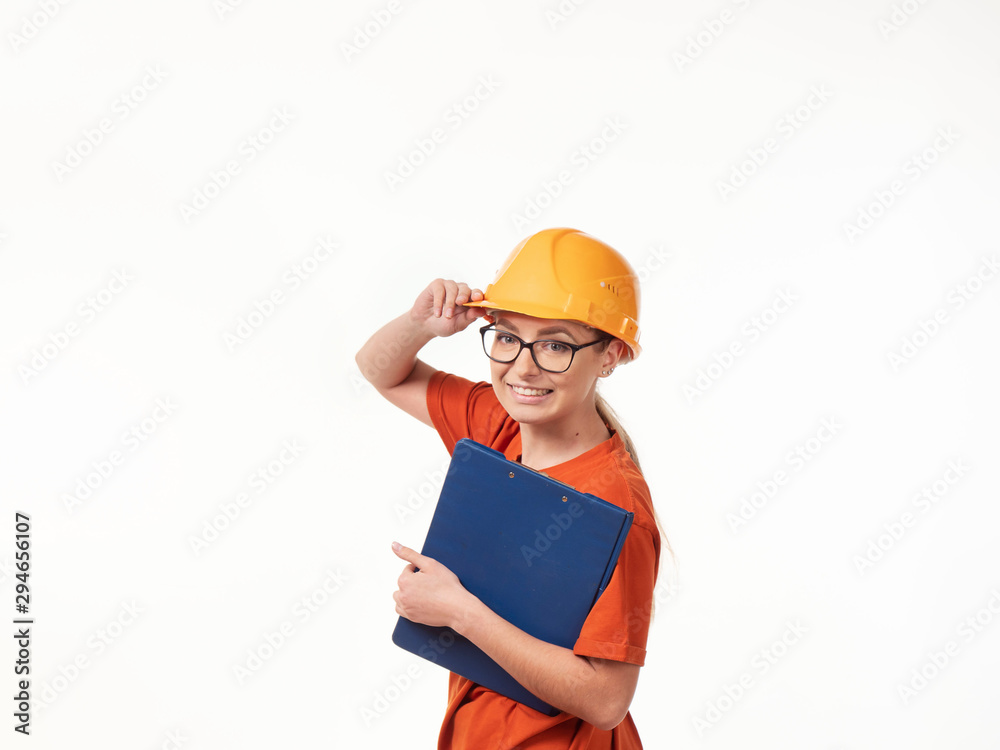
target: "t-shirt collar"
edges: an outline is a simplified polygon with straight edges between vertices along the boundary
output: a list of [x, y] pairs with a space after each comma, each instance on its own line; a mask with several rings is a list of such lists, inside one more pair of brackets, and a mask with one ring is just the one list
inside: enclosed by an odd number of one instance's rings
[[[615, 452], [620, 449], [624, 449], [624, 445], [618, 432], [609, 427], [611, 437], [579, 455], [556, 465], [540, 469], [546, 474], [554, 478], [565, 473], [578, 475], [581, 467], [596, 459], [602, 459], [607, 455]], [[522, 454], [522, 444], [520, 431], [518, 432], [511, 441], [504, 454], [508, 460], [519, 462]]]

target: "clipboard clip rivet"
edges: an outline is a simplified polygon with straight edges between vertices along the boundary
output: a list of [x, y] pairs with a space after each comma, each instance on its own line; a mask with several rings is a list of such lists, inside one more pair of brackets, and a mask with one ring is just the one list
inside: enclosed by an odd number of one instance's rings
[[516, 477], [515, 476], [514, 472], [512, 471], [509, 472], [509, 477], [512, 478]]
[[562, 496], [562, 502], [567, 502], [568, 500], [567, 496]]

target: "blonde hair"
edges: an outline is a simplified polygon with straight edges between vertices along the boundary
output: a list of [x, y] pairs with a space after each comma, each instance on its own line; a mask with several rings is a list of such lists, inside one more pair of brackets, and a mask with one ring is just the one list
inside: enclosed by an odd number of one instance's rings
[[[642, 469], [634, 443], [622, 425], [620, 418], [601, 393], [595, 393], [595, 406], [600, 417], [610, 429], [618, 433], [633, 462], [642, 474]], [[653, 518], [661, 537], [662, 542], [673, 558], [674, 554], [663, 528], [654, 505], [652, 509]]]

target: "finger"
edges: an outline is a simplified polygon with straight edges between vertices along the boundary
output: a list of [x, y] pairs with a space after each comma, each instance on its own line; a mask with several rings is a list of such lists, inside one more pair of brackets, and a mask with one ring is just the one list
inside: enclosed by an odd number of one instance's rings
[[397, 586], [401, 588], [406, 585], [407, 581], [413, 574], [417, 572], [417, 568], [412, 563], [405, 566], [397, 580]]
[[443, 280], [437, 278], [432, 284], [432, 304], [435, 317], [441, 317], [442, 307], [446, 292]]
[[471, 297], [471, 291], [469, 285], [459, 282], [455, 301], [457, 306], [469, 301]]
[[453, 315], [453, 310], [458, 292], [458, 285], [452, 281], [446, 281], [445, 284], [446, 290], [446, 294], [443, 305], [443, 310], [445, 318], [451, 318]]
[[392, 542], [392, 548], [395, 554], [402, 559], [412, 564], [412, 567], [421, 568], [426, 567], [431, 558], [426, 557], [412, 549], [404, 546], [396, 542]]

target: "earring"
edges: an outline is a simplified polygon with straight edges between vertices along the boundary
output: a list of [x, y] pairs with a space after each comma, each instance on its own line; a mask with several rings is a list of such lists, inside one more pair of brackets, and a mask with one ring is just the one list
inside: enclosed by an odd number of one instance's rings
[[609, 370], [602, 370], [602, 374], [606, 376], [612, 374], [615, 368], [613, 367]]

